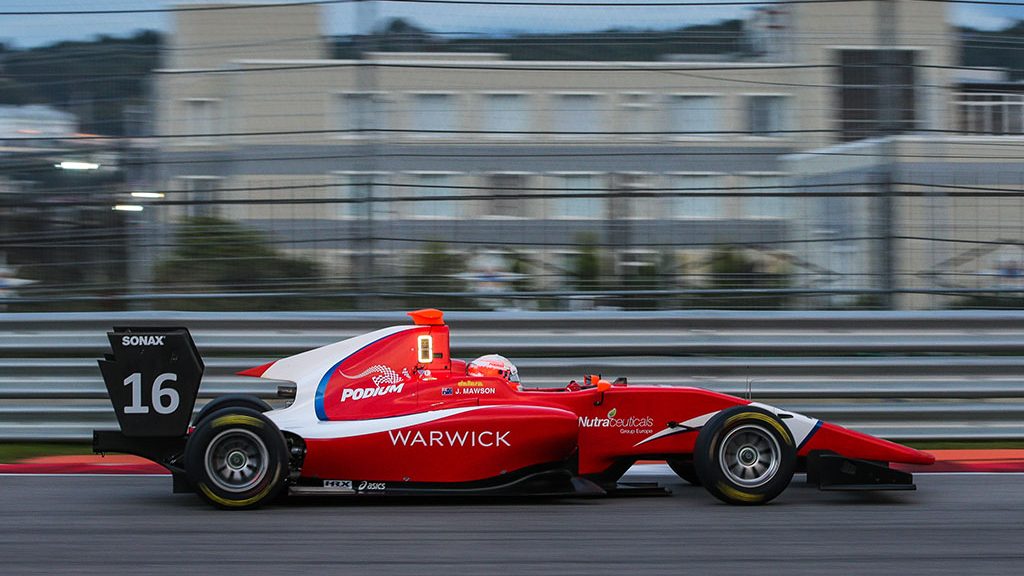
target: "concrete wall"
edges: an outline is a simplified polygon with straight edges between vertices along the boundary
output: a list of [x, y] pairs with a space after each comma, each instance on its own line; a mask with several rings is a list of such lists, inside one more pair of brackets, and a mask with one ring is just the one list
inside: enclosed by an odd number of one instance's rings
[[[242, 59], [313, 59], [327, 57], [327, 50], [320, 24], [321, 12], [320, 6], [314, 5], [263, 6], [255, 5], [250, 9], [239, 9], [237, 4], [211, 4], [207, 5], [185, 4], [177, 7], [183, 9], [173, 13], [173, 31], [164, 54], [163, 68], [179, 70], [217, 69], [232, 61]], [[218, 11], [218, 6], [231, 8]]]

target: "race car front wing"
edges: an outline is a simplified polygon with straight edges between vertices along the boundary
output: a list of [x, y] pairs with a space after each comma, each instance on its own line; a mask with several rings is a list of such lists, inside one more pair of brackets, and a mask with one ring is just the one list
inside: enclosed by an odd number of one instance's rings
[[869, 491], [892, 490], [916, 490], [912, 474], [891, 468], [885, 463], [849, 458], [826, 451], [812, 451], [807, 458], [807, 484], [817, 485], [820, 490], [829, 491]]

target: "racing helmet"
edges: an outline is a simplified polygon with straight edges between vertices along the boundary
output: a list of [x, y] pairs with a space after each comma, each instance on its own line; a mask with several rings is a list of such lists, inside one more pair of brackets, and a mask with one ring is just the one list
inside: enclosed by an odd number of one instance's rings
[[503, 356], [495, 354], [489, 354], [477, 358], [468, 365], [467, 372], [468, 376], [485, 377], [500, 377], [518, 390], [520, 381], [517, 368], [513, 363]]

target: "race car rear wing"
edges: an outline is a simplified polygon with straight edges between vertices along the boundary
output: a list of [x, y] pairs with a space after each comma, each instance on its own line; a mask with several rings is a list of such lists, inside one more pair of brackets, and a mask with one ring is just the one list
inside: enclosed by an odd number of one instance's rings
[[205, 366], [188, 329], [180, 327], [130, 327], [120, 326], [107, 333], [113, 351], [98, 362], [119, 426], [120, 430], [95, 430], [93, 434], [93, 450], [98, 453], [119, 452], [139, 455], [161, 464], [174, 474], [176, 485], [184, 477], [180, 461], [184, 449], [188, 430]]
[[187, 328], [151, 328], [116, 327], [108, 335], [113, 352], [98, 362], [122, 432], [126, 437], [177, 437], [186, 435], [205, 366]]

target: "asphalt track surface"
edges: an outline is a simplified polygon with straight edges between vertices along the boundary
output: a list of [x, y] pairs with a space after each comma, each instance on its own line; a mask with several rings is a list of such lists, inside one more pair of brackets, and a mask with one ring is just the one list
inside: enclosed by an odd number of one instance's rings
[[171, 495], [169, 476], [0, 476], [0, 574], [179, 574], [369, 574], [452, 575], [475, 574], [634, 574], [642, 576], [661, 574], [898, 574], [1015, 575], [1024, 573], [1024, 474], [917, 475], [917, 492], [860, 494], [820, 492], [797, 482], [772, 504], [759, 507], [732, 507], [714, 501], [703, 489], [686, 486], [667, 476], [658, 478], [673, 487], [672, 497], [536, 500], [438, 500], [332, 499], [302, 500], [246, 512], [215, 511], [191, 495]]

